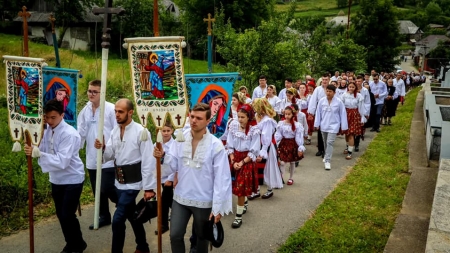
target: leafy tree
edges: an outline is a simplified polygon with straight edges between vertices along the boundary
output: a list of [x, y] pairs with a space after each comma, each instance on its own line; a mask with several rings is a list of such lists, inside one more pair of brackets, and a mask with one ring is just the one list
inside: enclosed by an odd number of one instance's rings
[[0, 7], [1, 21], [3, 21], [7, 19], [11, 20], [16, 17], [18, 12], [21, 11], [22, 7], [25, 6], [29, 9], [34, 4], [35, 0], [20, 0], [16, 1], [6, 0], [0, 0]]
[[395, 12], [393, 7], [392, 0], [361, 0], [360, 9], [354, 19], [351, 36], [357, 44], [364, 46], [367, 50], [367, 54], [366, 61], [368, 65], [368, 69], [375, 69], [379, 71], [393, 69], [398, 62], [395, 58], [399, 55], [399, 50], [397, 49], [400, 45], [399, 33], [399, 29]]
[[348, 6], [348, 0], [336, 0], [337, 2], [337, 7], [340, 8]]
[[225, 0], [209, 1], [187, 0], [175, 0], [175, 3], [179, 6], [182, 11], [182, 15], [181, 19], [185, 30], [184, 36], [190, 41], [191, 50], [193, 57], [200, 58], [205, 54], [207, 29], [203, 18], [206, 18], [208, 13], [214, 14], [217, 9], [222, 9], [225, 16], [225, 20], [229, 20], [235, 30], [244, 30], [248, 28], [257, 27], [264, 20], [268, 19], [274, 12], [275, 0]]
[[429, 2], [425, 9], [426, 16], [429, 23], [435, 23], [442, 14], [442, 10], [439, 5], [436, 2], [432, 1], [433, 2]]

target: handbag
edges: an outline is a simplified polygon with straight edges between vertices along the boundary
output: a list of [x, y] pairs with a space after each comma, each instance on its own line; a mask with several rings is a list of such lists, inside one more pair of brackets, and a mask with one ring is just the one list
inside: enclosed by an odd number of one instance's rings
[[135, 210], [134, 215], [134, 220], [142, 223], [146, 223], [147, 222], [151, 219], [157, 217], [158, 211], [156, 198], [153, 198], [148, 201], [146, 201], [143, 197], [138, 203]]

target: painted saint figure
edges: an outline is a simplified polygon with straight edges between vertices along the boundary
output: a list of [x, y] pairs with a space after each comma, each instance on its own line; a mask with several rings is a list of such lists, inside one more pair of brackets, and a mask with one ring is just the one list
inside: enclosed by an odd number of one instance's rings
[[215, 90], [210, 90], [201, 100], [200, 102], [209, 104], [211, 111], [211, 115], [210, 122], [207, 126], [211, 134], [219, 138], [224, 133], [226, 125], [226, 119], [224, 118], [227, 108], [227, 102], [225, 96], [219, 92]]
[[164, 99], [163, 81], [164, 73], [164, 66], [163, 62], [164, 58], [163, 56], [158, 56], [157, 54], [153, 53], [149, 55], [149, 61], [152, 65], [145, 66], [145, 70], [150, 71], [151, 71], [149, 77], [149, 81], [151, 84], [151, 92], [156, 98], [160, 99]]
[[69, 106], [71, 94], [70, 86], [69, 85], [65, 80], [58, 78], [53, 78], [48, 84], [48, 86], [44, 95], [44, 103], [53, 99], [55, 99], [63, 104], [64, 114], [64, 120], [68, 120], [73, 121], [75, 118], [75, 113], [73, 109]]
[[21, 112], [26, 115], [27, 101], [28, 88], [34, 83], [27, 77], [27, 73], [26, 70], [22, 69], [20, 72], [20, 79], [16, 80], [15, 81], [16, 85], [20, 86], [19, 97], [20, 101], [19, 102]]

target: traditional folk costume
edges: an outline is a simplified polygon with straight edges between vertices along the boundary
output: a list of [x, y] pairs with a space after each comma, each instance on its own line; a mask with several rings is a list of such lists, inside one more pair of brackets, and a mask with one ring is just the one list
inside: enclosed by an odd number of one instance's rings
[[[169, 186], [165, 186], [165, 182], [174, 182], [174, 174], [170, 167], [170, 162], [171, 156], [165, 156], [161, 163], [161, 182], [163, 191], [161, 195], [162, 205], [162, 233], [166, 232], [169, 228], [169, 210], [172, 206], [173, 198], [173, 185]], [[172, 146], [175, 142], [174, 138], [170, 138], [170, 140], [162, 143], [163, 151], [168, 153]]]
[[[347, 135], [360, 136], [362, 135], [362, 126], [366, 121], [365, 114], [364, 97], [359, 93], [351, 94], [347, 92], [340, 97], [345, 107], [346, 112], [347, 116], [347, 124], [348, 126]], [[352, 153], [354, 149], [354, 146], [349, 146], [347, 142], [347, 148], [343, 153], [348, 154], [347, 159], [350, 159]]]
[[347, 87], [342, 87], [339, 85], [340, 86], [336, 88], [336, 92], [335, 96], [337, 96], [337, 98], [341, 98], [343, 95], [347, 93]]
[[[315, 118], [317, 112], [318, 114], [317, 108], [319, 100], [325, 97], [326, 97], [326, 89], [327, 88], [322, 85], [314, 89], [314, 91], [308, 103], [308, 114], [314, 117], [314, 121], [315, 123]], [[318, 151], [315, 156], [321, 156], [323, 157], [325, 152], [324, 143], [322, 138], [321, 129], [318, 129], [317, 134], [318, 147]]]
[[[261, 146], [260, 135], [260, 129], [256, 126], [250, 126], [250, 118], [246, 128], [247, 129], [241, 129], [239, 121], [233, 121], [230, 125], [230, 131], [227, 140], [227, 154], [234, 154], [234, 161], [230, 162], [232, 179], [232, 190], [233, 194], [239, 197], [246, 197], [257, 191], [258, 187], [257, 170], [256, 172], [255, 162]], [[234, 228], [240, 227], [242, 220], [242, 215], [246, 212], [248, 205], [247, 200], [244, 206], [237, 206], [237, 210], [235, 220], [233, 223]], [[235, 170], [233, 165], [242, 161], [248, 156], [252, 161], [245, 163], [239, 170]]]
[[43, 173], [49, 173], [49, 180], [51, 184], [52, 195], [55, 205], [56, 214], [58, 218], [66, 243], [64, 250], [70, 252], [82, 251], [87, 247], [86, 243], [83, 239], [79, 221], [76, 217], [75, 213], [79, 204], [79, 200], [83, 189], [83, 184], [85, 177], [84, 166], [79, 156], [79, 151], [81, 139], [77, 131], [71, 126], [62, 120], [56, 127], [52, 128], [48, 126], [44, 132], [43, 138], [39, 145], [40, 157], [38, 161]]
[[[113, 236], [111, 252], [122, 252], [125, 239], [125, 222], [128, 219], [133, 229], [137, 246], [136, 249], [145, 252], [149, 251], [149, 247], [146, 238], [146, 233], [143, 224], [134, 220], [134, 213], [136, 206], [136, 198], [141, 190], [152, 190], [156, 189], [156, 160], [152, 155], [154, 147], [148, 130], [138, 123], [131, 121], [125, 128], [122, 139], [120, 136], [120, 126], [116, 126], [113, 130], [105, 148], [103, 157], [105, 162], [113, 160], [116, 166], [116, 176], [115, 185], [117, 189], [118, 197], [118, 201], [114, 215], [112, 225]], [[141, 141], [142, 130], [146, 132], [148, 139], [147, 141]]]
[[172, 206], [171, 225], [170, 235], [172, 252], [185, 252], [184, 236], [186, 231], [186, 227], [191, 216], [194, 216], [193, 226], [197, 235], [197, 250], [200, 252], [207, 252], [209, 243], [206, 239], [206, 232], [204, 224], [208, 222], [210, 214], [216, 215], [221, 214], [222, 216], [231, 212], [232, 206], [231, 177], [227, 154], [221, 141], [206, 130], [206, 132], [198, 143], [194, 154], [192, 151], [192, 142], [193, 138], [190, 130], [183, 133], [184, 141], [180, 140], [174, 142], [169, 151], [165, 156], [171, 156], [170, 167], [172, 173], [178, 172], [178, 183], [175, 189]]
[[387, 95], [387, 85], [383, 82], [378, 80], [377, 82], [372, 81], [369, 85], [370, 85], [371, 92], [375, 95], [373, 96], [379, 95], [377, 96], [379, 97], [375, 98], [375, 103], [376, 115], [374, 121], [373, 127], [372, 127], [371, 131], [377, 131], [378, 133], [380, 126], [380, 121], [384, 104], [384, 100]]
[[393, 78], [393, 84], [396, 88], [396, 92], [398, 96], [396, 100], [395, 110], [400, 102], [403, 104], [404, 100], [404, 96], [406, 95], [406, 91], [405, 82], [404, 83], [403, 79], [399, 79], [395, 78], [394, 80]]
[[268, 87], [267, 84], [265, 88], [260, 88], [262, 87], [258, 86], [254, 89], [251, 100], [253, 101], [254, 100], [257, 98], [262, 98], [266, 96]]
[[345, 132], [348, 128], [347, 117], [345, 107], [341, 100], [334, 96], [329, 103], [327, 96], [320, 99], [317, 105], [317, 111], [315, 119], [314, 127], [320, 127], [321, 129], [325, 151], [324, 159], [326, 171], [331, 169], [330, 163], [333, 151], [333, 146], [336, 136], [340, 129]]
[[280, 107], [281, 99], [279, 99], [275, 94], [274, 96], [270, 98], [266, 96], [267, 99], [272, 107], [276, 112], [280, 114], [280, 110], [283, 110]]
[[285, 164], [290, 164], [290, 177], [287, 185], [292, 185], [293, 181], [292, 177], [294, 172], [295, 166], [295, 162], [297, 162], [303, 158], [303, 156], [298, 156], [298, 151], [304, 152], [306, 150], [303, 144], [303, 134], [304, 130], [300, 123], [293, 121], [290, 124], [284, 121], [280, 121], [277, 126], [275, 136], [275, 140], [278, 144], [278, 155], [281, 161]]
[[[363, 116], [367, 119], [365, 121], [367, 124], [367, 122], [370, 117], [371, 107], [371, 103], [370, 92], [367, 88], [363, 87], [360, 88], [362, 89], [358, 89], [358, 91], [363, 97], [364, 105], [364, 109], [365, 115]], [[359, 150], [359, 144], [361, 139], [364, 140], [365, 128], [366, 128], [365, 125], [362, 125], [361, 128], [361, 135], [356, 135], [355, 138], [355, 149], [354, 149], [357, 153]]]
[[[81, 137], [81, 143], [80, 148], [83, 148], [86, 142], [86, 167], [88, 170], [91, 184], [94, 195], [95, 195], [97, 172], [97, 150], [94, 146], [95, 139], [98, 138], [98, 124], [100, 112], [99, 106], [93, 113], [93, 106], [91, 102], [88, 102], [84, 108], [79, 113], [77, 121], [77, 129]], [[111, 215], [109, 209], [109, 198], [113, 203], [117, 203], [117, 194], [115, 185], [115, 170], [114, 163], [112, 160], [102, 164], [102, 167], [100, 198], [99, 225], [100, 227], [111, 223]], [[115, 114], [115, 107], [113, 103], [105, 102], [104, 126], [103, 133], [105, 140], [109, 140], [112, 130], [117, 124]], [[93, 229], [92, 225], [88, 228]]]
[[398, 98], [398, 94], [395, 86], [389, 86], [388, 84], [387, 89], [388, 94], [385, 99], [383, 111], [383, 120], [384, 124], [391, 124], [391, 117], [395, 116], [397, 106], [398, 102], [397, 100]]

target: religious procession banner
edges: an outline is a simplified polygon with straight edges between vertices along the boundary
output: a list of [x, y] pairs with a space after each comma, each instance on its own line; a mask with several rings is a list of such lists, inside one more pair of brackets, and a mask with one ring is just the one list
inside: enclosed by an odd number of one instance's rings
[[78, 78], [79, 71], [77, 70], [60, 68], [47, 67], [42, 68], [43, 76], [43, 106], [50, 100], [55, 99], [62, 102], [64, 106], [64, 121], [75, 128], [77, 127], [77, 118], [76, 114]]
[[127, 44], [134, 96], [139, 117], [142, 125], [146, 126], [148, 113], [150, 114], [154, 123], [157, 128], [162, 128], [166, 117], [169, 117], [175, 128], [180, 128], [184, 126], [188, 109], [188, 103], [186, 89], [185, 85], [181, 43], [185, 37], [174, 37], [125, 38]]
[[27, 57], [9, 56], [3, 56], [6, 67], [7, 101], [9, 125], [10, 131], [13, 141], [16, 141], [12, 151], [20, 151], [20, 144], [17, 142], [21, 141], [25, 132], [30, 133], [32, 145], [38, 145], [41, 139], [43, 124], [42, 88], [43, 80], [42, 68], [45, 64], [44, 59]]
[[192, 106], [198, 103], [205, 103], [210, 105], [212, 114], [211, 116], [211, 120], [208, 126], [209, 131], [218, 138], [222, 136], [225, 130], [230, 113], [231, 107], [231, 101], [235, 82], [239, 75], [238, 71], [233, 73], [195, 74], [186, 74], [185, 76], [190, 106]]

